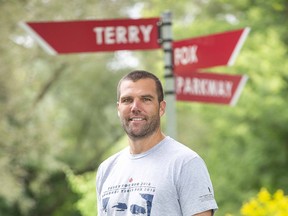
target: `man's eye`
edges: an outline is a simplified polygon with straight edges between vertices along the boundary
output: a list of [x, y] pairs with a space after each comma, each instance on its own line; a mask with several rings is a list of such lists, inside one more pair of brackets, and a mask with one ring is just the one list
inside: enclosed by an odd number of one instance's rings
[[128, 98], [124, 98], [123, 100], [122, 98], [122, 103], [128, 103], [132, 101], [132, 99]]
[[148, 102], [146, 101], [151, 101], [151, 98], [143, 98], [143, 101]]

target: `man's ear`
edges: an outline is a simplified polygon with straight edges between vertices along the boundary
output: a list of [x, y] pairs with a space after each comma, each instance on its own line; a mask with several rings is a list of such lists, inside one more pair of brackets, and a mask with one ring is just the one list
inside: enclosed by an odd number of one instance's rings
[[166, 108], [166, 101], [164, 100], [160, 102], [160, 104], [159, 115], [162, 116], [165, 114]]
[[120, 113], [118, 107], [119, 109], [119, 102], [117, 100], [117, 113], [118, 117], [120, 117]]

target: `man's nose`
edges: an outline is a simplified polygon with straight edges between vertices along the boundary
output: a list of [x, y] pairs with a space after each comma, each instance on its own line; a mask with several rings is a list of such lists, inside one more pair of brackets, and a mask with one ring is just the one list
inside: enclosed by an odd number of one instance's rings
[[140, 101], [138, 100], [134, 100], [132, 104], [131, 110], [134, 111], [139, 111], [141, 106], [140, 105]]

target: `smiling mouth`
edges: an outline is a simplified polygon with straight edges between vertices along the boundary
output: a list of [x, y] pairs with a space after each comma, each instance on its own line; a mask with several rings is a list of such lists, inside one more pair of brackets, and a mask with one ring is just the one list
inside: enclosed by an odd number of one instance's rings
[[145, 120], [145, 118], [137, 117], [133, 117], [135, 118], [130, 118], [129, 121], [141, 121]]

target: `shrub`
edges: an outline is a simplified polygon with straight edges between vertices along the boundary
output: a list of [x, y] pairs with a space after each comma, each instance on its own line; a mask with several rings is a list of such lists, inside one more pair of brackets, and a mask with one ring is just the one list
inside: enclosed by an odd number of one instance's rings
[[288, 214], [288, 196], [285, 196], [283, 190], [277, 190], [273, 195], [269, 193], [269, 192], [266, 188], [262, 188], [256, 197], [252, 198], [249, 202], [243, 204], [243, 205], [241, 209], [241, 215], [244, 216], [287, 216]]

